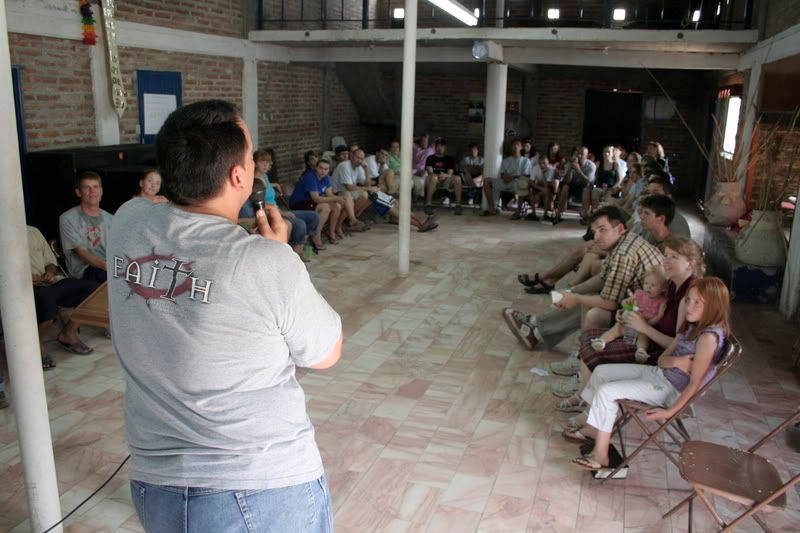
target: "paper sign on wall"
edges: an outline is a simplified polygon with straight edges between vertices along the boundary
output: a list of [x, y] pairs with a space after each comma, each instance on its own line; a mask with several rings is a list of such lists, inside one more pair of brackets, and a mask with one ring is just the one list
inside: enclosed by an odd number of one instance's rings
[[162, 94], [146, 93], [143, 95], [144, 117], [144, 135], [156, 135], [170, 113], [178, 108], [175, 94]]

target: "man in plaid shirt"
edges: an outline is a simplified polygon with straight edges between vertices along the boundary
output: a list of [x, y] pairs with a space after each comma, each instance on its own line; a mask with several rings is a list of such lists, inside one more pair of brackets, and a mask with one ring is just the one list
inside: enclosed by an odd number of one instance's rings
[[503, 315], [512, 332], [528, 350], [532, 350], [540, 342], [549, 349], [554, 347], [569, 334], [581, 328], [581, 307], [586, 307], [588, 311], [583, 322], [583, 328], [604, 328], [609, 326], [614, 312], [619, 308], [622, 301], [631, 293], [642, 286], [643, 273], [651, 267], [661, 265], [663, 257], [660, 251], [641, 237], [626, 230], [624, 213], [617, 206], [606, 206], [594, 212], [589, 221], [595, 236], [595, 242], [604, 250], [609, 252], [598, 275], [575, 287], [569, 292], [561, 292], [563, 298], [555, 305], [558, 309], [544, 313], [535, 317], [510, 308], [504, 309]]

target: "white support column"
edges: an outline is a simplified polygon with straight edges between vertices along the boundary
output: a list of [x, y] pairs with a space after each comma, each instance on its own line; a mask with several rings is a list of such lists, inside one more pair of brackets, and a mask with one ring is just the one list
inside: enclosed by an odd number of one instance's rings
[[[0, 230], [0, 305], [21, 458], [23, 465], [31, 529], [36, 532], [44, 531], [61, 519], [61, 513], [49, 422], [31, 280], [20, 166], [15, 121], [7, 119], [0, 124], [0, 145], [7, 156], [0, 159]], [[5, 0], [0, 0], [0, 116], [15, 117], [5, 5]], [[59, 527], [53, 531], [61, 532], [63, 528]]]
[[245, 58], [243, 62], [242, 91], [242, 110], [244, 121], [248, 125], [251, 135], [253, 145], [257, 150], [259, 146], [258, 131], [258, 61], [255, 59]]
[[504, 26], [505, 4], [505, 0], [497, 0], [496, 3], [496, 15], [495, 15], [497, 19], [496, 23], [496, 27], [501, 28], [505, 27]]
[[[503, 143], [505, 135], [505, 117], [508, 64], [491, 63], [487, 64], [487, 86], [485, 106], [484, 155], [484, 177], [498, 177], [503, 153]], [[488, 208], [487, 198], [483, 198], [482, 205], [483, 211]]]
[[760, 93], [762, 74], [762, 62], [757, 61], [753, 63], [751, 70], [742, 110], [744, 114], [744, 122], [740, 133], [742, 141], [741, 147], [739, 149], [743, 151], [740, 161], [739, 170], [741, 174], [740, 183], [742, 193], [744, 193], [746, 188], [747, 174], [746, 170], [749, 164], [749, 159], [751, 147], [751, 137], [759, 114], [758, 110], [760, 105]]
[[408, 276], [410, 260], [410, 239], [412, 172], [413, 138], [415, 91], [417, 12], [418, 0], [405, 0], [402, 90], [401, 125], [400, 212], [399, 225], [399, 247], [398, 276], [404, 278]]
[[119, 118], [112, 104], [109, 74], [100, 26], [98, 24], [98, 45], [89, 47], [91, 56], [90, 67], [95, 115], [97, 141], [99, 145], [114, 145], [120, 143], [120, 129]]
[[[783, 283], [780, 301], [780, 310], [783, 316], [787, 320], [791, 320], [798, 316], [800, 312], [800, 202], [795, 206], [795, 211], [791, 233], [791, 237], [783, 279]], [[800, 188], [794, 193], [800, 196]]]

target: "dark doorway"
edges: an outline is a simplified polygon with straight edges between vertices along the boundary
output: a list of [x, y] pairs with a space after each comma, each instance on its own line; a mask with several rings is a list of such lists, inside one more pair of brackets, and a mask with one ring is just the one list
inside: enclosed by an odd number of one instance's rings
[[589, 148], [590, 153], [594, 154], [596, 160], [601, 159], [603, 146], [610, 144], [623, 146], [628, 152], [640, 150], [643, 97], [641, 93], [592, 90], [587, 90], [586, 97], [583, 133], [583, 144]]

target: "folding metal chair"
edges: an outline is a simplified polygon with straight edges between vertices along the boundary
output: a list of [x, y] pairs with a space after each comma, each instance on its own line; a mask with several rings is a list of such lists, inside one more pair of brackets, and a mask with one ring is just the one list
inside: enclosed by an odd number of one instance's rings
[[[681, 474], [693, 487], [693, 492], [686, 498], [665, 514], [665, 519], [688, 503], [689, 507], [688, 530], [692, 532], [692, 506], [695, 496], [701, 500], [721, 527], [722, 532], [731, 531], [745, 519], [751, 516], [765, 532], [770, 530], [761, 518], [756, 514], [760, 511], [770, 512], [786, 508], [786, 492], [800, 481], [800, 472], [783, 483], [775, 466], [762, 456], [754, 453], [775, 435], [785, 429], [800, 417], [800, 406], [795, 413], [746, 451], [721, 445], [700, 441], [690, 441], [685, 444], [680, 454], [679, 467]], [[705, 494], [710, 493], [749, 507], [746, 511], [728, 524], [722, 519], [714, 506]]]
[[[688, 410], [692, 409], [693, 402], [698, 398], [735, 364], [742, 352], [741, 345], [734, 336], [728, 336], [725, 352], [716, 366], [716, 373], [710, 380], [700, 387], [684, 406], [680, 410], [667, 420], [655, 422], [659, 426], [652, 431], [643, 415], [647, 410], [660, 407], [630, 400], [619, 400], [620, 415], [615, 425], [614, 431], [618, 434], [623, 460], [619, 466], [603, 479], [602, 483], [613, 478], [621, 470], [627, 467], [634, 458], [652, 442], [677, 466], [679, 466], [680, 448], [691, 439], [681, 419]], [[639, 426], [647, 438], [629, 455], [626, 452], [622, 430], [632, 420]], [[678, 446], [678, 450], [671, 450], [657, 438], [663, 433], [669, 436], [673, 443]]]

